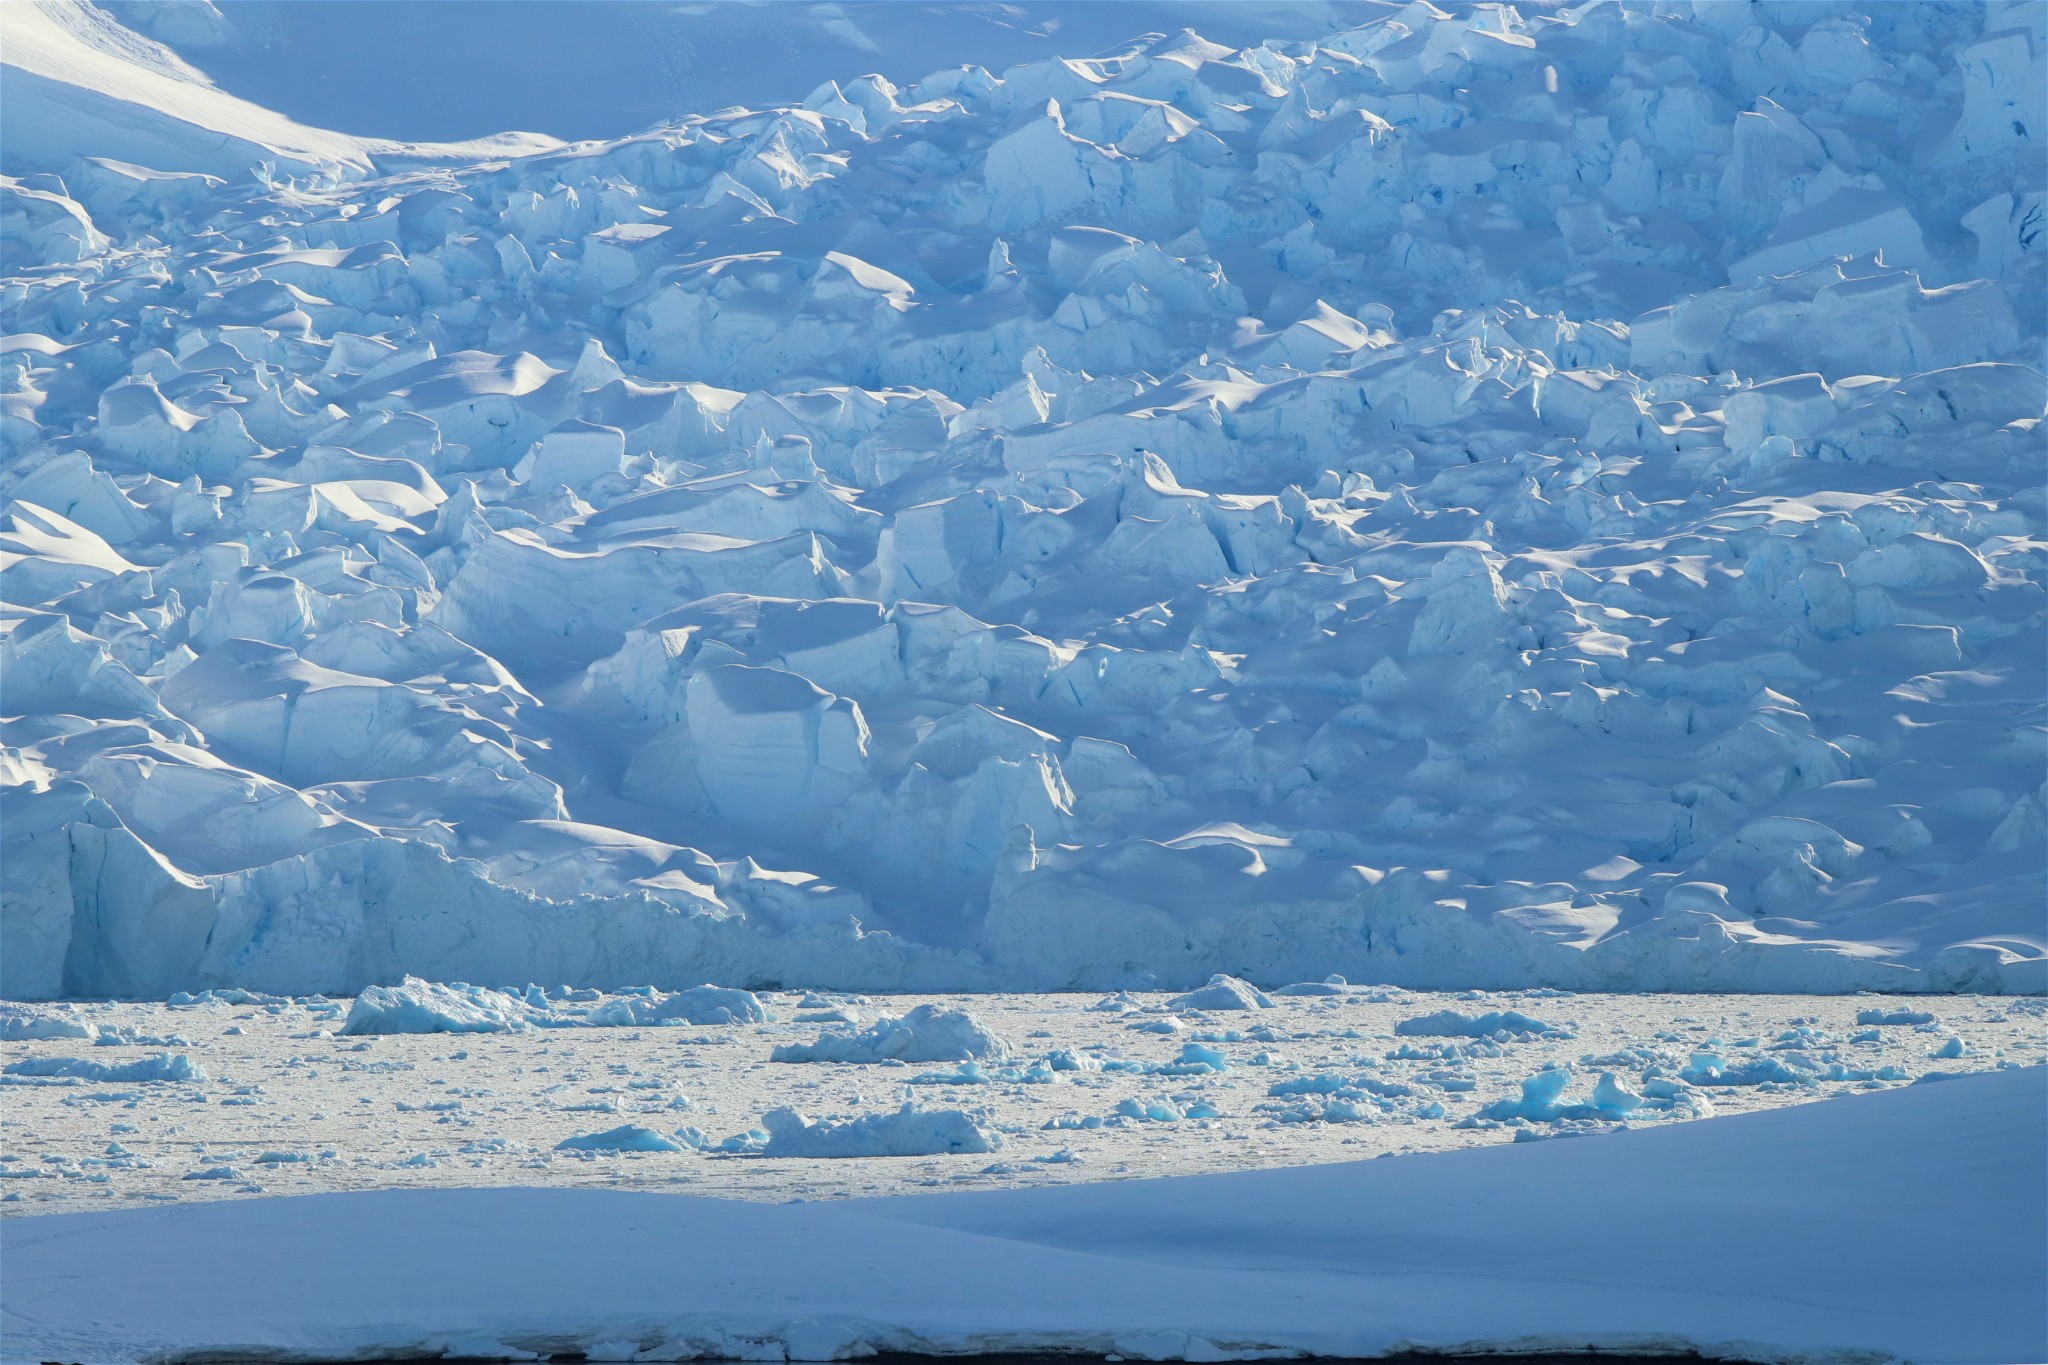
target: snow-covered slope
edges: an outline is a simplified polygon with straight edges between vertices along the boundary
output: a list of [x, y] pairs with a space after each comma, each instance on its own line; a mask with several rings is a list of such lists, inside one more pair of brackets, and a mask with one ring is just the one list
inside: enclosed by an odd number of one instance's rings
[[2043, 1087], [2040, 1067], [1655, 1131], [1293, 1169], [1014, 1191], [774, 1205], [619, 1192], [516, 1189], [389, 1191], [10, 1219], [0, 1225], [10, 1269], [2, 1323], [11, 1354], [26, 1359], [541, 1357], [574, 1351], [592, 1360], [855, 1359], [881, 1350], [942, 1354], [1068, 1352], [1165, 1361], [1440, 1351], [1680, 1353], [1750, 1361], [2037, 1361], [2044, 1352]]
[[[1, 11], [0, 92], [0, 165], [9, 171], [62, 171], [76, 156], [106, 157], [164, 171], [213, 174], [238, 182], [259, 167], [282, 174], [365, 175], [376, 157], [423, 157], [450, 162], [539, 150], [559, 144], [553, 138], [531, 133], [495, 135], [467, 144], [361, 138], [307, 126], [226, 92], [159, 43], [123, 26], [98, 7], [80, 0], [18, 0]], [[191, 28], [214, 7], [200, 2], [150, 6], [172, 33]]]
[[1646, 5], [1447, 14], [1420, 3], [1321, 39], [1235, 49], [1184, 32], [1096, 58], [825, 84], [799, 107], [722, 111], [624, 138], [494, 161], [369, 153], [254, 186], [89, 158], [7, 185], [6, 532], [4, 992], [150, 995], [213, 983], [307, 992], [398, 979], [1048, 988], [1347, 976], [1425, 986], [2041, 990], [2044, 977], [2042, 170], [2043, 11], [2037, 6]]
[[[223, 7], [200, 0], [102, 0], [101, 8], [200, 68], [222, 90], [309, 124], [369, 138], [462, 140], [520, 127], [566, 139], [619, 137], [692, 112], [798, 101], [822, 82], [868, 71], [908, 84], [938, 67], [976, 64], [994, 71], [1055, 56], [1086, 57], [1148, 31], [1171, 32], [1190, 20], [1178, 0], [1025, 0], [1000, 4], [836, 3], [831, 0], [717, 0], [711, 4], [655, 4], [644, 0], [517, 0], [485, 22], [466, 4], [364, 4], [357, 0], [231, 0]], [[1203, 35], [1233, 46], [1255, 45], [1269, 38], [1309, 38], [1376, 19], [1398, 8], [1391, 0], [1201, 0]]]

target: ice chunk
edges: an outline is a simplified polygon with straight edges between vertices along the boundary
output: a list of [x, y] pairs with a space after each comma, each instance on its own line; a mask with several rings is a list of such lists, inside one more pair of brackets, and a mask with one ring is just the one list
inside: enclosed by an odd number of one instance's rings
[[642, 1025], [676, 1022], [700, 1025], [714, 1025], [765, 1022], [771, 1017], [759, 998], [748, 991], [704, 984], [675, 992], [621, 997], [591, 1011], [585, 1018], [591, 1025]]
[[1488, 1011], [1474, 1016], [1448, 1009], [1398, 1022], [1394, 1030], [1397, 1036], [1489, 1038], [1501, 1034], [1520, 1037], [1538, 1037], [1559, 1034], [1565, 1030], [1517, 1011]]
[[1222, 1072], [1229, 1069], [1228, 1057], [1221, 1049], [1194, 1042], [1183, 1045], [1179, 1058], [1168, 1070], [1168, 1074], [1200, 1074], [1204, 1072]]
[[82, 587], [133, 571], [137, 568], [102, 538], [79, 523], [25, 500], [16, 500], [6, 511], [12, 525], [0, 534], [0, 584], [13, 602], [33, 603], [60, 597]]
[[532, 1027], [532, 1012], [521, 998], [490, 989], [462, 984], [442, 984], [407, 977], [397, 986], [374, 986], [364, 991], [353, 1003], [341, 1032], [346, 1035], [507, 1032]]
[[1645, 1099], [1612, 1071], [1601, 1074], [1596, 1085], [1592, 1103], [1603, 1115], [1616, 1118], [1625, 1116], [1641, 1108]]
[[1788, 272], [1832, 256], [1854, 256], [1880, 251], [1887, 265], [1917, 267], [1928, 261], [1929, 253], [1918, 222], [1905, 198], [1886, 190], [1842, 188], [1823, 203], [1783, 220], [1763, 246], [1729, 265], [1729, 279], [1739, 281]]
[[584, 492], [603, 477], [619, 475], [625, 458], [624, 433], [616, 428], [574, 419], [559, 426], [542, 437], [528, 465], [521, 465], [520, 476], [542, 488], [560, 485]]
[[1322, 997], [1341, 996], [1351, 993], [1353, 989], [1342, 975], [1333, 975], [1321, 981], [1292, 983], [1278, 988], [1271, 994], [1289, 997]]
[[1817, 373], [1777, 378], [1730, 395], [1724, 402], [1728, 448], [1737, 454], [1750, 455], [1771, 435], [1786, 435], [1795, 445], [1835, 418], [1837, 410], [1833, 395]]
[[826, 1031], [814, 1043], [777, 1045], [770, 1058], [775, 1062], [804, 1062], [874, 1063], [886, 1060], [917, 1062], [1006, 1059], [1012, 1055], [1011, 1046], [968, 1011], [928, 1004], [917, 1007], [902, 1016], [881, 1018], [864, 1029]]
[[865, 1114], [845, 1119], [822, 1118], [814, 1122], [793, 1108], [777, 1108], [764, 1116], [763, 1123], [769, 1135], [763, 1154], [770, 1157], [828, 1158], [932, 1155], [993, 1152], [1003, 1147], [1002, 1135], [984, 1124], [974, 1115], [960, 1110], [929, 1110], [907, 1103], [898, 1111]]
[[1766, 1056], [1732, 1063], [1717, 1051], [1703, 1050], [1694, 1053], [1686, 1068], [1680, 1074], [1680, 1079], [1691, 1085], [1736, 1087], [1769, 1084], [1798, 1084], [1810, 1082], [1818, 1065], [1796, 1057]]
[[1249, 983], [1227, 974], [1217, 973], [1203, 987], [1167, 1000], [1168, 1007], [1178, 1010], [1203, 1010], [1212, 1011], [1262, 1009], [1274, 1007], [1271, 999]]
[[165, 1082], [204, 1081], [208, 1077], [203, 1067], [184, 1054], [159, 1054], [152, 1057], [125, 1063], [103, 1063], [90, 1060], [57, 1056], [27, 1058], [0, 1068], [0, 1074], [29, 1078], [68, 1078], [104, 1082]]
[[100, 1026], [60, 1014], [12, 1010], [0, 1011], [0, 1040], [6, 1042], [96, 1037]]
[[1499, 1120], [1521, 1119], [1530, 1121], [1547, 1122], [1593, 1116], [1593, 1106], [1562, 1105], [1561, 1099], [1574, 1074], [1569, 1066], [1553, 1065], [1524, 1080], [1518, 1098], [1500, 1100], [1478, 1111], [1480, 1119]]
[[1147, 1099], [1127, 1098], [1118, 1102], [1114, 1110], [1117, 1115], [1143, 1122], [1178, 1122], [1190, 1116], [1182, 1106], [1167, 1098], [1155, 1096]]
[[669, 1138], [650, 1128], [628, 1124], [600, 1132], [566, 1138], [554, 1145], [556, 1151], [639, 1152], [675, 1152], [689, 1149], [687, 1144]]
[[1884, 1008], [1880, 1007], [1861, 1010], [1856, 1014], [1856, 1023], [1860, 1025], [1893, 1026], [1917, 1026], [1936, 1022], [1936, 1017], [1932, 1012], [1904, 1007]]
[[987, 1084], [996, 1079], [981, 1068], [978, 1063], [968, 1061], [960, 1064], [954, 1071], [938, 1073], [921, 1073], [910, 1078], [907, 1084], [918, 1085], [974, 1085]]
[[[713, 808], [733, 820], [763, 822], [781, 819], [792, 804], [824, 809], [848, 796], [866, 774], [870, 733], [857, 702], [832, 695], [796, 674], [772, 668], [725, 665], [691, 676], [686, 704], [695, 775]], [[644, 788], [656, 778], [651, 769], [636, 768], [634, 781]]]

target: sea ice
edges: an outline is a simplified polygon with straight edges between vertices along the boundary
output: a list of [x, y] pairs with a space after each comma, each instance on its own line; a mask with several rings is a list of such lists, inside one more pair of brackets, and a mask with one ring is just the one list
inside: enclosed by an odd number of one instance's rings
[[[838, 1118], [887, 1109], [909, 1096], [985, 1114], [981, 1125], [1006, 1134], [1018, 1177], [986, 1177], [912, 1160], [877, 1170], [853, 1159], [814, 1174], [737, 1163], [685, 1163], [694, 1191], [777, 1197], [924, 1189], [923, 1181], [1032, 1184], [1035, 1156], [1065, 1145], [1089, 1161], [1088, 1172], [1194, 1173], [1501, 1142], [1503, 1119], [1458, 1126], [1544, 1068], [1564, 1064], [1582, 1075], [1555, 1102], [1589, 1105], [1599, 1116], [1520, 1123], [1663, 1126], [1723, 1110], [1740, 1113], [1909, 1083], [1924, 1071], [1991, 1071], [2043, 1055], [2029, 1000], [1951, 996], [1943, 1029], [1889, 1043], [1847, 1043], [1863, 1000], [1854, 997], [1581, 995], [1571, 1002], [1575, 1032], [1508, 1041], [1392, 1038], [1397, 1022], [1447, 1006], [1470, 1011], [1470, 998], [1361, 991], [1342, 997], [1277, 998], [1273, 1009], [1231, 1016], [1252, 1029], [1203, 1028], [1168, 1037], [1131, 1032], [1126, 1015], [1078, 1008], [1072, 995], [913, 997], [890, 1002], [892, 1016], [924, 1003], [973, 1011], [994, 1036], [1033, 1040], [1034, 1060], [766, 1065], [774, 1048], [818, 1036], [819, 1022], [785, 1022], [805, 992], [760, 999], [771, 1020], [730, 1026], [587, 1028], [573, 1021], [648, 995], [530, 987], [522, 998], [559, 1015], [558, 1025], [491, 1034], [340, 1034], [350, 1001], [316, 998], [243, 1004], [94, 1003], [65, 1010], [120, 1043], [111, 1051], [63, 1038], [10, 1041], [5, 1062], [35, 1060], [51, 1071], [168, 1051], [187, 1056], [210, 1079], [149, 1084], [60, 1075], [7, 1075], [8, 1114], [51, 1162], [18, 1202], [35, 1214], [98, 1199], [228, 1197], [233, 1185], [180, 1183], [199, 1151], [249, 1170], [265, 1148], [311, 1155], [264, 1180], [291, 1194], [413, 1183], [404, 1161], [425, 1153], [436, 1183], [663, 1186], [679, 1174], [673, 1162], [596, 1161], [557, 1144], [620, 1126], [643, 1127], [688, 1147], [733, 1155], [760, 1150], [770, 1138], [757, 1116], [782, 1105]], [[1118, 1111], [1125, 1101], [1177, 1109], [1172, 1147], [1149, 1141], [1157, 1122]], [[1693, 1050], [1719, 1057], [1718, 1074], [1683, 1080]], [[1156, 991], [1130, 997], [1139, 1018], [1168, 998]], [[1930, 1056], [1953, 1036], [1968, 1046], [1955, 1060]], [[19, 1147], [0, 1151], [0, 1172], [21, 1167]]]

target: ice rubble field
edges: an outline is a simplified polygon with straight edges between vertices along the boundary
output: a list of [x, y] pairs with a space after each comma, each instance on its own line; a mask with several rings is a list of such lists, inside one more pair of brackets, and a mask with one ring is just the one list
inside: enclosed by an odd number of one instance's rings
[[614, 141], [397, 144], [308, 129], [238, 101], [90, 7], [10, 6], [4, 305], [5, 875], [0, 994], [156, 998], [209, 986], [348, 994], [410, 972], [428, 978], [912, 990], [1186, 988], [1222, 969], [1271, 985], [1332, 973], [1420, 988], [2043, 990], [2043, 162], [2044, 11], [2039, 5], [1785, 4], [1367, 9], [1360, 27], [1234, 50], [1184, 32], [1071, 59], [824, 84], [799, 106], [705, 112]]
[[276, 1194], [485, 1185], [618, 1188], [779, 1200], [1095, 1181], [1346, 1161], [1371, 1156], [1604, 1133], [1912, 1085], [2048, 1061], [2041, 1000], [1991, 997], [1568, 996], [1545, 992], [1443, 995], [1320, 985], [1270, 997], [1230, 987], [1199, 998], [1031, 996], [854, 998], [688, 993], [501, 992], [409, 982], [349, 1001], [198, 997], [185, 1004], [27, 1007], [0, 1014], [0, 1208], [10, 1215]]

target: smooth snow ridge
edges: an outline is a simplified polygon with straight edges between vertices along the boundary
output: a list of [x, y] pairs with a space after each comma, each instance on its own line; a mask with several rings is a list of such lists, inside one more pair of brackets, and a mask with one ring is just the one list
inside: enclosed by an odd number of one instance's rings
[[[557, 138], [514, 131], [473, 142], [438, 143], [355, 137], [303, 124], [225, 92], [163, 44], [128, 28], [88, 0], [20, 0], [7, 6], [0, 28], [6, 39], [0, 108], [6, 127], [0, 160], [7, 170], [63, 171], [73, 159], [87, 156], [140, 164], [161, 171], [244, 179], [251, 172], [360, 178], [380, 160], [470, 161], [558, 147]], [[122, 6], [125, 16], [176, 38], [202, 38], [206, 28], [230, 26], [210, 0], [162, 4]]]
[[229, 183], [191, 168], [89, 159], [4, 184], [10, 329], [0, 360], [7, 743], [0, 992], [148, 996], [211, 985], [343, 993], [398, 979], [921, 988], [1195, 987], [1207, 979], [1690, 990], [2043, 989], [2043, 319], [2040, 6], [1618, 5], [1540, 14], [1414, 5], [1322, 39], [1233, 50], [1185, 33], [1087, 59], [826, 84], [800, 107], [732, 111], [526, 157]]

